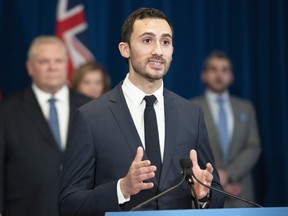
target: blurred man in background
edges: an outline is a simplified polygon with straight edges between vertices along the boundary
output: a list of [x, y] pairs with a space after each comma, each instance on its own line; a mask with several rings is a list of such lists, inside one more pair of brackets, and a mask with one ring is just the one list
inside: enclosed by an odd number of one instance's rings
[[[206, 85], [207, 89], [203, 95], [192, 100], [195, 103], [199, 105], [203, 109], [209, 137], [210, 144], [212, 148], [216, 164], [220, 177], [220, 181], [225, 191], [229, 192], [233, 194], [250, 200], [254, 200], [253, 187], [251, 172], [259, 157], [261, 150], [255, 113], [253, 106], [249, 101], [229, 95], [229, 87], [233, 81], [232, 64], [229, 58], [223, 52], [215, 51], [208, 56], [204, 62], [204, 67], [201, 76], [202, 80]], [[249, 205], [235, 199], [227, 198], [225, 203], [225, 207], [243, 207]]]
[[71, 121], [71, 116], [76, 108], [88, 101], [88, 98], [82, 96], [70, 91], [66, 83], [67, 73], [67, 53], [65, 45], [58, 38], [51, 36], [38, 36], [32, 43], [28, 52], [27, 69], [32, 81], [32, 86], [28, 88], [19, 94], [3, 102], [0, 107], [0, 214], [11, 216], [58, 216], [57, 200], [59, 189], [59, 180], [62, 168], [62, 159], [64, 152], [68, 133]]

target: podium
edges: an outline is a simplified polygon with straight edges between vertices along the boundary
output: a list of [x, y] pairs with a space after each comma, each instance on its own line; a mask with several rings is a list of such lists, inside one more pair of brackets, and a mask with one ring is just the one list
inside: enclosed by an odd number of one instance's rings
[[266, 207], [264, 208], [240, 208], [206, 209], [181, 210], [170, 210], [148, 211], [144, 211], [124, 212], [109, 212], [104, 215], [107, 216], [288, 216], [288, 207]]

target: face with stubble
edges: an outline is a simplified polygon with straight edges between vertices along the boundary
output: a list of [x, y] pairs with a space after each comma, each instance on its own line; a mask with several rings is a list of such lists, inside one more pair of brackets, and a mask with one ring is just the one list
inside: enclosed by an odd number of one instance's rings
[[231, 70], [231, 66], [229, 61], [227, 59], [215, 58], [211, 58], [208, 62], [206, 69], [202, 72], [202, 80], [210, 90], [216, 93], [220, 94], [224, 92], [228, 89], [231, 84], [233, 80], [233, 74]]
[[122, 42], [122, 50], [120, 49], [122, 56], [128, 59], [129, 65], [129, 69], [130, 77], [131, 81], [136, 84], [140, 84], [146, 82], [160, 82], [169, 69], [172, 58], [173, 51], [172, 36], [172, 31], [169, 25], [166, 21], [162, 19], [157, 19], [148, 18], [141, 20], [136, 20], [133, 27], [133, 31], [131, 35], [130, 44]]

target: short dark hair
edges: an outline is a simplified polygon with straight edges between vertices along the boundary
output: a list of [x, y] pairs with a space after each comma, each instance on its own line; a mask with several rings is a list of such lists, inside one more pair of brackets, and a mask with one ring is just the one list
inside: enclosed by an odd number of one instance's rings
[[126, 43], [130, 44], [131, 35], [133, 31], [133, 27], [136, 20], [142, 20], [147, 18], [151, 18], [160, 19], [166, 20], [170, 27], [173, 34], [173, 27], [171, 22], [170, 21], [163, 12], [157, 9], [153, 8], [140, 8], [136, 10], [127, 17], [122, 27], [122, 42], [128, 42]]
[[231, 71], [233, 68], [232, 62], [231, 61], [227, 54], [225, 52], [217, 50], [213, 51], [205, 58], [205, 59], [203, 63], [203, 71], [207, 70], [209, 65], [210, 60], [214, 58], [225, 60], [229, 61], [230, 67]]

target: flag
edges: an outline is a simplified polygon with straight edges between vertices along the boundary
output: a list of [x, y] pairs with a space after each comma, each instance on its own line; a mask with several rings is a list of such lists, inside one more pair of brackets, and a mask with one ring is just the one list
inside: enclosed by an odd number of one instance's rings
[[86, 19], [84, 7], [82, 0], [58, 0], [56, 15], [56, 36], [63, 40], [67, 47], [68, 51], [68, 79], [70, 80], [72, 74], [75, 69], [82, 64], [88, 61], [95, 60], [93, 55], [86, 46], [88, 45], [87, 35], [87, 31], [88, 25]]

